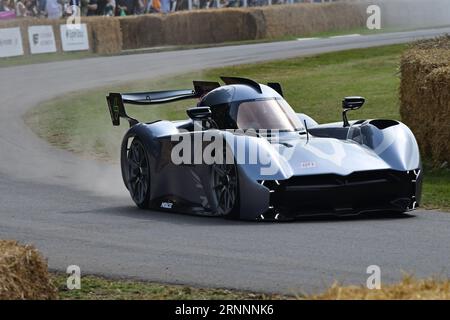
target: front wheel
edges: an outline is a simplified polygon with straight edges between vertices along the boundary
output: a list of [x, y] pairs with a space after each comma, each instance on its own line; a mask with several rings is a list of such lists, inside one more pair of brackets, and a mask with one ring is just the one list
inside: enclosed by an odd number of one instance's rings
[[149, 207], [150, 187], [150, 169], [148, 157], [143, 144], [138, 138], [134, 138], [128, 151], [127, 157], [128, 183], [128, 189], [133, 200], [139, 208], [146, 209]]
[[239, 197], [238, 192], [238, 179], [236, 165], [234, 164], [222, 164], [212, 164], [211, 181], [211, 185], [213, 189], [213, 196], [214, 198], [216, 211], [218, 215], [226, 216], [228, 218], [237, 218], [237, 210]]

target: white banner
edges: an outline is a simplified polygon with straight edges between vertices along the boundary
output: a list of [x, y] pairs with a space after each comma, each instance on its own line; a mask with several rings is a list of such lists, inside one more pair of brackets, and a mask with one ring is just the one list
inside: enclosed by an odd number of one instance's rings
[[48, 25], [46, 26], [30, 26], [28, 29], [29, 42], [30, 46], [30, 50], [32, 54], [56, 52], [56, 47], [54, 34], [52, 26]]
[[60, 24], [61, 38], [63, 51], [74, 51], [89, 50], [89, 44], [88, 37], [87, 28], [86, 24], [81, 24], [76, 27], [74, 25], [70, 25], [62, 24], [61, 26]]
[[0, 57], [7, 57], [23, 55], [24, 54], [21, 35], [20, 28], [10, 28], [0, 29]]

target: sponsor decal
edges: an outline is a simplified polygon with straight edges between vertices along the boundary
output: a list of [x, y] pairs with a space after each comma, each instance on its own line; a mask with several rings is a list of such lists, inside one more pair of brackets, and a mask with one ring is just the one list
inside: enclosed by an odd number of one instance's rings
[[173, 203], [169, 202], [162, 202], [161, 204], [161, 208], [168, 209], [172, 209], [173, 205]]
[[315, 168], [317, 166], [316, 162], [312, 161], [304, 161], [306, 162], [301, 162], [300, 164], [300, 168], [303, 169]]

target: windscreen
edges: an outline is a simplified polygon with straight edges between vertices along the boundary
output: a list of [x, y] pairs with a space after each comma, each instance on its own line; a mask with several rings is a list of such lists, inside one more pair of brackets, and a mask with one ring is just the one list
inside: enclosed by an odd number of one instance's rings
[[269, 99], [265, 100], [257, 100], [241, 102], [238, 108], [237, 115], [237, 128], [247, 130], [249, 129], [262, 130], [260, 129], [287, 131], [295, 131], [304, 130], [303, 125], [294, 111], [284, 99]]

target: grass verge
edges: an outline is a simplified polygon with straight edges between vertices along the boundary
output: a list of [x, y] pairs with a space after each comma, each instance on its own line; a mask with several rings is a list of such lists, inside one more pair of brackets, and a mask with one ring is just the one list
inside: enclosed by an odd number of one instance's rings
[[254, 293], [234, 290], [220, 289], [202, 288], [179, 285], [160, 284], [140, 281], [124, 280], [114, 280], [96, 276], [83, 276], [81, 280], [81, 290], [68, 290], [66, 285], [67, 275], [61, 274], [56, 274], [53, 281], [59, 290], [59, 295], [60, 299], [76, 300], [141, 300], [220, 300], [224, 299], [229, 300], [252, 300], [285, 299], [289, 297], [275, 294], [270, 294]]
[[322, 293], [316, 295], [300, 296], [292, 296], [272, 294], [253, 293], [241, 291], [221, 289], [211, 289], [191, 287], [179, 285], [168, 285], [128, 280], [114, 280], [93, 276], [82, 276], [81, 290], [68, 290], [66, 286], [66, 275], [60, 274], [54, 276], [54, 282], [58, 288], [60, 299], [73, 300], [189, 300], [217, 300], [221, 299], [240, 300], [264, 300], [295, 299], [318, 300], [433, 300], [450, 300], [450, 280], [432, 279], [434, 278], [419, 280], [411, 276], [405, 276], [401, 282], [383, 286], [380, 290], [370, 290], [362, 286], [342, 286], [338, 284], [333, 285]]
[[[341, 117], [340, 100], [346, 95], [361, 95], [367, 98], [365, 107], [351, 114], [351, 118], [377, 118], [400, 119], [398, 93], [399, 82], [398, 67], [400, 56], [407, 45], [396, 45], [375, 48], [352, 50], [308, 57], [214, 69], [165, 79], [132, 82], [121, 86], [96, 89], [81, 93], [72, 93], [45, 103], [31, 110], [26, 116], [26, 122], [38, 135], [56, 146], [70, 150], [84, 156], [100, 158], [106, 160], [118, 159], [117, 155], [121, 138], [127, 127], [126, 122], [119, 128], [112, 128], [105, 100], [106, 94], [111, 91], [119, 92], [181, 88], [190, 88], [192, 79], [217, 80], [220, 75], [244, 75], [260, 82], [278, 81], [282, 83], [286, 98], [296, 111], [305, 113], [316, 119], [319, 123], [340, 121]], [[424, 184], [423, 204], [427, 208], [450, 209], [450, 169], [433, 169], [427, 166]], [[128, 107], [129, 113], [142, 121], [149, 121], [159, 119], [185, 119], [186, 102], [182, 101], [169, 106], [165, 105], [148, 108]]]

